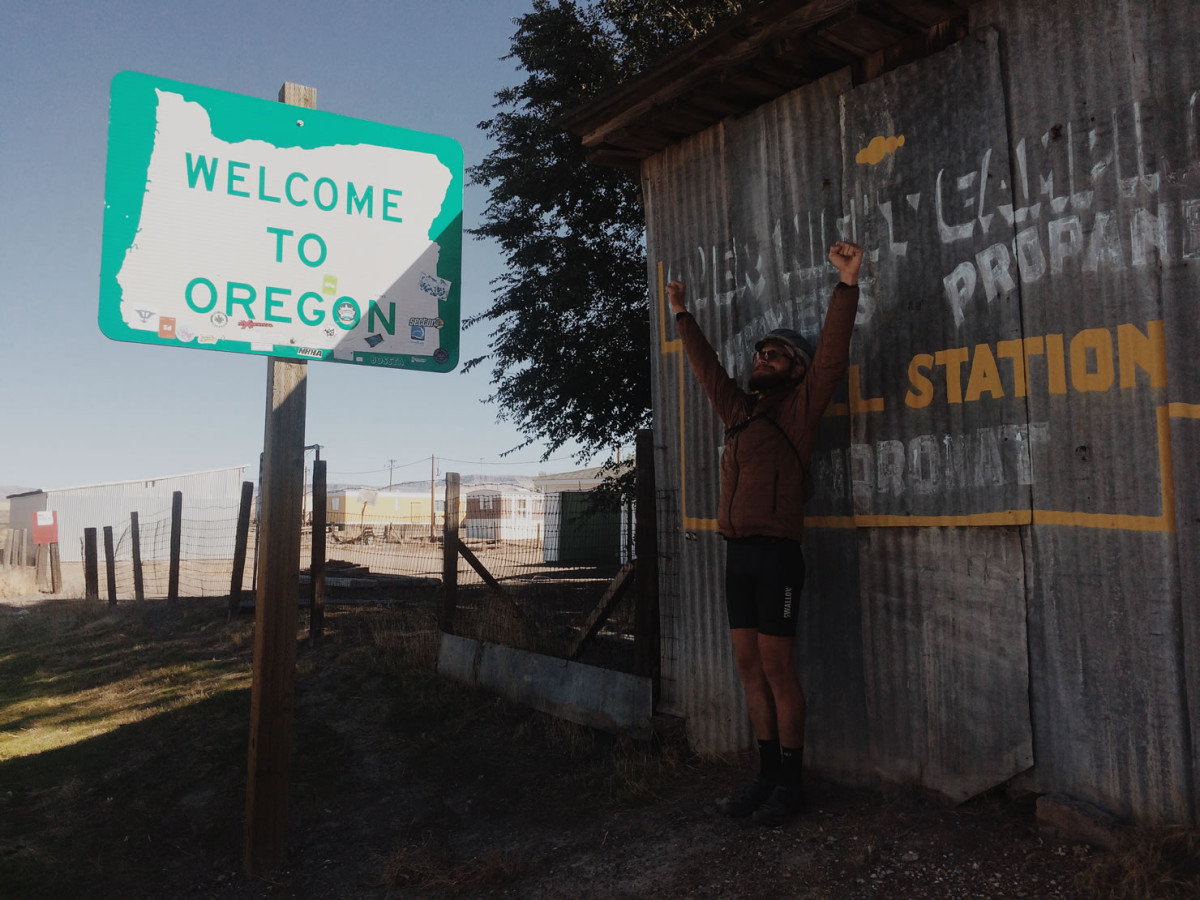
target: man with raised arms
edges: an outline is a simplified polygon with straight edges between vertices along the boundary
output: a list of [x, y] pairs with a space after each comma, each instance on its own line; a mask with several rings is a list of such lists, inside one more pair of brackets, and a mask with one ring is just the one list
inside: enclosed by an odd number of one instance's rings
[[718, 528], [726, 540], [725, 596], [737, 670], [743, 686], [760, 755], [759, 775], [744, 791], [718, 804], [727, 816], [751, 816], [758, 825], [779, 826], [795, 817], [801, 807], [805, 698], [795, 667], [794, 651], [799, 599], [805, 572], [801, 547], [804, 519], [804, 485], [819, 423], [846, 368], [859, 295], [858, 278], [864, 250], [851, 242], [839, 241], [830, 248], [829, 259], [840, 274], [815, 351], [804, 336], [790, 329], [775, 329], [757, 342], [747, 392], [730, 377], [687, 308], [685, 284], [672, 280], [665, 289], [691, 369], [726, 428], [721, 464]]

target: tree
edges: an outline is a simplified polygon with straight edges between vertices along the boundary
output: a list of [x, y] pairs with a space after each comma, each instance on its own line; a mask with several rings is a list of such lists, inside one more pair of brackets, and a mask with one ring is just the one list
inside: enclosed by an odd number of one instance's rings
[[507, 270], [494, 281], [492, 306], [463, 322], [466, 328], [487, 322], [493, 326], [487, 353], [465, 362], [464, 371], [490, 360], [495, 391], [485, 400], [498, 405], [498, 419], [513, 421], [526, 437], [521, 448], [541, 438], [547, 445], [546, 456], [572, 440], [582, 445], [581, 460], [631, 441], [635, 433], [650, 422], [650, 354], [643, 216], [635, 172], [587, 165], [581, 142], [557, 125], [563, 116], [631, 77], [672, 48], [693, 38], [743, 5], [729, 0], [533, 0], [533, 10], [518, 19], [510, 53], [528, 77], [519, 85], [497, 91], [497, 115], [479, 125], [497, 146], [470, 174], [473, 182], [491, 189], [482, 224], [471, 234], [497, 240], [508, 262]]

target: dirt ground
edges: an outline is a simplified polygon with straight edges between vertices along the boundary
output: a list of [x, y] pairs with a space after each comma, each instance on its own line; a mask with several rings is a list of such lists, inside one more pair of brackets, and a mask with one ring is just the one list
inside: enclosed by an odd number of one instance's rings
[[[315, 649], [307, 642], [307, 617], [302, 615], [296, 682], [287, 861], [266, 878], [246, 875], [242, 859], [249, 692], [245, 689], [199, 698], [192, 704], [48, 753], [0, 760], [0, 896], [119, 898], [427, 898], [454, 897], [589, 898], [701, 897], [708, 898], [959, 898], [1169, 896], [1114, 888], [1123, 864], [1107, 853], [1039, 835], [1031, 807], [1008, 802], [1000, 792], [951, 810], [915, 792], [859, 792], [811, 778], [808, 808], [798, 822], [773, 830], [719, 817], [713, 802], [753, 775], [750, 760], [698, 760], [678, 742], [638, 743], [588, 730], [504, 703], [436, 677], [431, 595], [388, 604], [330, 606], [325, 640]], [[194, 660], [249, 668], [252, 620], [228, 622], [221, 598], [184, 601], [177, 610], [160, 603], [128, 608], [80, 628], [107, 627], [132, 650], [150, 640], [171, 641]], [[0, 622], [39, 613], [18, 600], [0, 601]], [[48, 658], [35, 671], [54, 681], [53, 661]]]

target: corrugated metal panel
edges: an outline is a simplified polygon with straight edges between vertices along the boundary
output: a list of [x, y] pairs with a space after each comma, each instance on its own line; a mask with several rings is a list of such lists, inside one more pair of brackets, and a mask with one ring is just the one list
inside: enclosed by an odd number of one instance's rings
[[[845, 71], [675, 147], [648, 162], [643, 171], [652, 277], [656, 286], [676, 277], [689, 283], [689, 305], [732, 374], [745, 376], [754, 339], [773, 327], [787, 326], [817, 332], [837, 273], [824, 261], [840, 207], [841, 163], [838, 138], [838, 96], [850, 87]], [[687, 716], [690, 741], [702, 752], [725, 753], [750, 744], [749, 725], [733, 662], [723, 597], [724, 546], [715, 529], [722, 427], [687, 367], [666, 309], [658, 308], [653, 323], [657, 362], [654, 371], [657, 441], [662, 450], [660, 481], [668, 495], [660, 505], [660, 522], [681, 524], [685, 537], [663, 555], [662, 571], [664, 663], [663, 710]], [[844, 761], [851, 746], [846, 734], [861, 734], [862, 721], [847, 722], [847, 710], [862, 710], [862, 695], [846, 696], [844, 686], [835, 693], [812, 697], [813, 720], [835, 723], [843, 732], [812, 737], [812, 752]], [[846, 658], [848, 669], [824, 673], [830, 685], [862, 686], [861, 654]], [[847, 634], [811, 633], [807, 640], [847, 643]], [[820, 569], [805, 588], [811, 598], [821, 595]], [[844, 623], [836, 616], [819, 619], [834, 628]]]
[[879, 528], [860, 531], [867, 705], [871, 757], [876, 768], [890, 781], [926, 785], [956, 802], [966, 800], [1028, 768], [1034, 762], [1030, 724], [1024, 596], [1024, 556], [1017, 528]]
[[[1032, 758], [1021, 536], [1009, 527], [976, 527], [1028, 514], [1030, 478], [1021, 454], [1029, 443], [1025, 398], [1004, 387], [998, 364], [974, 375], [993, 347], [1021, 346], [1020, 303], [1008, 249], [1015, 235], [1009, 221], [988, 205], [1005, 201], [1010, 168], [996, 31], [979, 31], [941, 54], [858, 87], [843, 97], [846, 231], [871, 253], [854, 349], [858, 376], [849, 460], [856, 524], [888, 528], [885, 534], [862, 530], [859, 555], [867, 666], [867, 698], [873, 765], [891, 780], [917, 782], [961, 801], [1028, 769]], [[970, 353], [975, 357], [969, 378], [954, 360]], [[926, 361], [923, 384], [913, 375], [914, 359]], [[934, 526], [944, 519], [969, 531]]]
[[1042, 205], [1017, 238], [1031, 260], [1020, 286], [1026, 336], [1061, 336], [1067, 372], [1050, 388], [1032, 365], [1029, 397], [1030, 421], [1048, 423], [1043, 440], [1035, 444], [1029, 604], [1037, 783], [1144, 820], [1195, 821], [1197, 784], [1197, 633], [1196, 508], [1195, 448], [1200, 434], [1200, 371], [1196, 257], [1200, 257], [1200, 156], [1197, 152], [1196, 90], [1200, 84], [1195, 48], [1200, 36], [1200, 10], [1195, 3], [1125, 1], [1116, 3], [1053, 3], [1030, 18], [1027, 2], [989, 2], [977, 11], [978, 22], [995, 22], [1003, 31], [1012, 145], [1029, 177], [1028, 202], [1021, 186], [1019, 206]]
[[661, 283], [674, 276], [689, 282], [696, 316], [732, 372], [744, 376], [748, 345], [762, 332], [781, 323], [815, 332], [834, 276], [819, 260], [841, 228], [865, 243], [872, 258], [842, 408], [826, 420], [809, 531], [809, 617], [801, 657], [810, 694], [809, 758], [822, 766], [922, 781], [958, 797], [1027, 766], [1031, 730], [1037, 788], [1066, 792], [1141, 820], [1195, 821], [1200, 749], [1200, 481], [1191, 462], [1200, 446], [1200, 318], [1196, 315], [1200, 246], [1200, 9], [1193, 3], [985, 0], [972, 9], [972, 36], [944, 52], [852, 90], [845, 76], [827, 79], [670, 148], [643, 164], [656, 348], [654, 392], [662, 484], [665, 697], [699, 750], [718, 752], [750, 745], [725, 630], [719, 541], [713, 533], [720, 430], [681, 358], [661, 305]]

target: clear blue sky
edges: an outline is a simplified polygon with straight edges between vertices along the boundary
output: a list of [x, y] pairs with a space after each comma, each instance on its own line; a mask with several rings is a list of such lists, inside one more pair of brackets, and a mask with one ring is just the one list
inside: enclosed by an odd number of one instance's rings
[[[463, 145], [467, 166], [480, 162], [490, 147], [477, 124], [493, 114], [494, 92], [522, 78], [506, 56], [516, 17], [529, 10], [531, 0], [349, 0], [345, 2], [215, 2], [7, 0], [0, 7], [0, 256], [5, 278], [0, 336], [0, 485], [53, 488], [188, 472], [244, 463], [255, 469], [263, 440], [267, 359], [249, 355], [113, 342], [99, 332], [97, 316], [110, 80], [123, 69], [273, 100], [284, 80], [314, 86], [322, 110], [453, 137]], [[576, 469], [568, 447], [544, 463], [540, 444], [501, 458], [522, 436], [480, 400], [490, 394], [488, 367], [443, 375], [317, 362], [309, 366], [306, 443], [320, 443], [332, 482], [388, 483], [390, 459], [396, 481], [428, 478], [430, 455], [447, 460], [438, 469], [473, 474], [529, 474]], [[484, 310], [503, 260], [494, 245], [464, 239], [462, 316]], [[489, 331], [478, 325], [462, 333], [462, 360], [483, 353]], [[464, 201], [467, 227], [477, 223], [487, 198], [484, 189], [467, 185]]]

